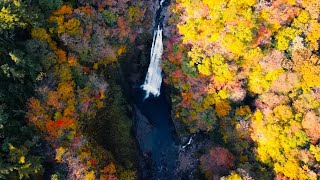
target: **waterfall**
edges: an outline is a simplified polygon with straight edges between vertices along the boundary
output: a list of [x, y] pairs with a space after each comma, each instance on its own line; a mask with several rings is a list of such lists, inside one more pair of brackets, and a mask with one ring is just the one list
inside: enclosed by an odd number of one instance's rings
[[162, 70], [160, 64], [161, 58], [163, 51], [162, 34], [162, 30], [158, 24], [157, 30], [154, 31], [153, 41], [152, 45], [151, 52], [150, 62], [145, 80], [143, 85], [142, 86], [142, 87], [144, 91], [145, 89], [146, 93], [145, 99], [149, 97], [150, 93], [154, 95], [156, 97], [160, 95], [160, 91], [162, 80], [162, 76], [161, 74]]
[[188, 143], [184, 145], [183, 144], [182, 149], [184, 149], [192, 143], [193, 139], [196, 134], [192, 134], [194, 135], [191, 135], [188, 142], [186, 142]]

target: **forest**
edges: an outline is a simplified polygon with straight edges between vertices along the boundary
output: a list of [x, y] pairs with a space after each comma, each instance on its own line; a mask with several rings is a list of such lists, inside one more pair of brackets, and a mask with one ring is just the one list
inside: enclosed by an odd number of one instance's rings
[[[90, 0], [0, 0], [0, 179], [32, 179], [119, 180], [152, 179], [169, 180], [173, 179], [244, 180], [320, 180], [320, 0]], [[147, 70], [155, 39], [154, 31], [159, 23], [163, 31], [163, 51], [160, 64], [163, 78], [160, 97], [151, 97], [137, 102]], [[147, 134], [163, 126], [148, 116], [163, 117], [156, 113], [144, 114], [150, 104], [139, 106], [147, 102], [157, 102], [157, 98], [167, 102], [156, 106], [161, 114], [168, 109], [170, 117], [168, 134], [171, 143], [161, 128], [160, 135]], [[149, 143], [153, 144], [150, 152], [144, 151]], [[164, 163], [169, 159], [174, 169]], [[169, 168], [173, 171], [171, 175], [166, 174]]]

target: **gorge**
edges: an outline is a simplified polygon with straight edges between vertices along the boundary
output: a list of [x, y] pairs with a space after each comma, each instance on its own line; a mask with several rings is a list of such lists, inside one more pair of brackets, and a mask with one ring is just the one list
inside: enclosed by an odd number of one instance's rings
[[[160, 64], [161, 58], [163, 51], [162, 35], [163, 17], [161, 16], [161, 12], [167, 2], [163, 0], [159, 1], [160, 6], [156, 14], [155, 23], [155, 27], [150, 55], [150, 62], [144, 83], [141, 87], [145, 94], [139, 88], [136, 92], [135, 101], [136, 108], [138, 111], [136, 121], [136, 131], [139, 147], [144, 161], [142, 166], [141, 179], [170, 179], [176, 177], [175, 173], [178, 151], [178, 147], [174, 140], [174, 134], [175, 132], [173, 123], [171, 121], [171, 109], [169, 104], [167, 101], [165, 91], [165, 85], [162, 85], [162, 70]], [[150, 93], [154, 96], [149, 97]], [[151, 164], [151, 168], [147, 166]], [[151, 172], [147, 172], [149, 168]]]

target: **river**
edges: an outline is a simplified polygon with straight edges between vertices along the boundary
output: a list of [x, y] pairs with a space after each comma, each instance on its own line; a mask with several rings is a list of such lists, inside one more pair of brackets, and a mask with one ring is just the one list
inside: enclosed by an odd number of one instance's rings
[[[162, 11], [169, 2], [165, 0], [161, 0], [159, 3], [159, 8], [156, 13], [154, 34], [152, 46], [150, 54], [150, 61], [148, 71], [142, 88], [136, 89], [134, 99], [136, 116], [135, 121], [135, 128], [136, 136], [141, 154], [140, 165], [140, 172], [141, 179], [153, 179], [157, 180], [174, 179], [176, 170], [178, 154], [178, 147], [174, 141], [175, 131], [174, 126], [171, 120], [171, 110], [170, 105], [167, 101], [164, 92], [164, 85], [161, 85], [162, 79], [160, 62], [163, 50], [162, 38], [163, 18]], [[149, 94], [153, 94], [150, 97]]]
[[142, 174], [142, 179], [158, 179], [162, 180], [167, 179], [172, 179], [175, 175], [176, 163], [178, 152], [178, 146], [176, 146], [174, 139], [174, 127], [171, 120], [170, 112], [171, 110], [169, 105], [166, 100], [162, 86], [161, 95], [155, 98], [150, 97], [144, 101], [145, 92], [141, 90], [137, 90], [136, 94], [135, 103], [141, 114], [137, 116], [138, 117], [136, 124], [136, 130], [138, 138], [139, 147], [143, 157], [144, 157], [142, 164], [145, 166], [141, 168]]

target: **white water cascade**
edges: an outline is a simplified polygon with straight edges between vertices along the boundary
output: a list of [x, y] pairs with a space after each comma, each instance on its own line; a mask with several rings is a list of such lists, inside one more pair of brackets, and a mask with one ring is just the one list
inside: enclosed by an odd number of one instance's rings
[[142, 87], [144, 91], [145, 89], [146, 93], [145, 99], [149, 97], [150, 93], [154, 95], [156, 97], [160, 95], [160, 91], [162, 80], [162, 76], [161, 74], [162, 70], [160, 64], [161, 58], [163, 51], [162, 33], [162, 29], [158, 26], [157, 30], [154, 31], [153, 41], [152, 45], [151, 52], [150, 62], [145, 80], [143, 85], [142, 86]]

